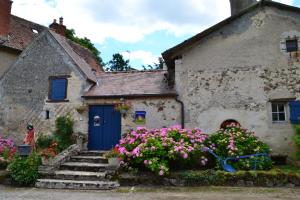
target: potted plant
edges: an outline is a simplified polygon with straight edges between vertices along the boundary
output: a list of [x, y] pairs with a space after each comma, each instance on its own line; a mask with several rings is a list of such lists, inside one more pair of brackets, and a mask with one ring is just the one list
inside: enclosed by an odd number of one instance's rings
[[118, 148], [115, 147], [104, 155], [108, 160], [109, 167], [114, 168], [118, 168], [120, 165], [120, 161], [121, 159], [120, 154]]
[[117, 104], [116, 104], [114, 108], [115, 108], [115, 110], [120, 112], [121, 114], [125, 114], [129, 109], [130, 111], [131, 105], [132, 104], [125, 102]]

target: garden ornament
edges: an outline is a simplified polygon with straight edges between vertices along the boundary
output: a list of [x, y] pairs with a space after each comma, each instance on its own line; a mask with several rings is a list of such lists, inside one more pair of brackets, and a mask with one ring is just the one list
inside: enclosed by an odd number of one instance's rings
[[25, 137], [23, 143], [24, 141], [24, 144], [30, 145], [33, 149], [35, 146], [35, 132], [34, 128], [32, 124], [28, 123], [27, 125], [27, 129], [28, 131]]
[[224, 159], [221, 158], [221, 157], [214, 153], [212, 149], [206, 147], [202, 147], [201, 150], [201, 151], [206, 152], [208, 152], [214, 156], [218, 161], [221, 165], [223, 169], [227, 172], [229, 172], [233, 173], [237, 171], [233, 166], [227, 163], [229, 161], [237, 161], [240, 159], [251, 158], [255, 158], [253, 163], [253, 167], [252, 170], [256, 170], [257, 162], [260, 162], [256, 159], [259, 157], [264, 157], [268, 159], [270, 159], [268, 154], [266, 153], [260, 153], [248, 155], [245, 155], [233, 157], [228, 157]]

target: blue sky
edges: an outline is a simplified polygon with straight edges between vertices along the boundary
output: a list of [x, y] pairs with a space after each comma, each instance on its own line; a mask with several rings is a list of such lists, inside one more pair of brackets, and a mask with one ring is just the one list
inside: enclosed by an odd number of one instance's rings
[[[64, 17], [64, 24], [69, 28], [74, 28], [78, 36], [90, 38], [101, 52], [101, 56], [105, 62], [109, 61], [113, 53], [120, 53], [130, 60], [132, 67], [139, 68], [143, 65], [152, 64], [157, 61], [158, 56], [164, 51], [168, 49], [224, 19], [230, 15], [230, 9], [229, 0], [14, 0], [12, 13], [23, 18], [48, 26], [52, 22], [54, 18]], [[300, 7], [300, 0], [275, 0], [279, 2]]]

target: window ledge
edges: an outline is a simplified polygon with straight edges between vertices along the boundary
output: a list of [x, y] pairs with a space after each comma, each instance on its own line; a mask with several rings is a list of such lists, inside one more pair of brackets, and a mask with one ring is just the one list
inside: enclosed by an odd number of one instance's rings
[[50, 99], [45, 101], [48, 103], [57, 103], [70, 102], [69, 100], [52, 100]]

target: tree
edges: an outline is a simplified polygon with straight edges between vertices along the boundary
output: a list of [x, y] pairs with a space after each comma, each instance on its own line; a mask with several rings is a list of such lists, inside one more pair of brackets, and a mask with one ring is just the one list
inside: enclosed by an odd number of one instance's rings
[[91, 40], [85, 37], [84, 38], [80, 38], [76, 36], [75, 31], [74, 29], [66, 29], [66, 38], [67, 38], [76, 43], [90, 50], [95, 56], [98, 63], [99, 64], [102, 66], [105, 66], [105, 64], [100, 56], [101, 52], [97, 49], [91, 41]]
[[106, 71], [128, 71], [132, 70], [132, 69], [129, 64], [129, 60], [125, 60], [123, 56], [119, 53], [115, 53], [117, 54], [113, 54], [112, 59], [113, 60], [110, 60], [107, 64], [108, 68], [107, 66]]
[[164, 61], [162, 57], [159, 57], [158, 59], [158, 63], [154, 63], [153, 65], [146, 65], [148, 66], [142, 65], [143, 70], [162, 70], [165, 62]]

